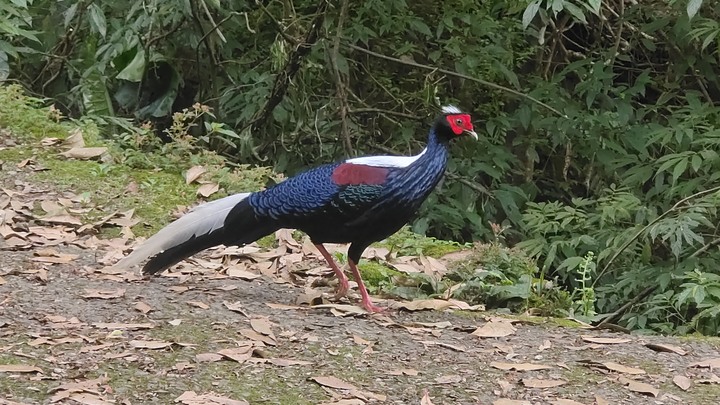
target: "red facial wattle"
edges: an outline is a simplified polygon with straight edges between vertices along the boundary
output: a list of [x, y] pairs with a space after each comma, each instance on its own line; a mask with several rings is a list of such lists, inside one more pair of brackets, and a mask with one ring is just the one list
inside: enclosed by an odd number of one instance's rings
[[455, 135], [459, 136], [465, 134], [474, 134], [473, 126], [471, 120], [470, 116], [467, 114], [456, 114], [452, 115], [447, 115], [446, 118], [451, 129]]

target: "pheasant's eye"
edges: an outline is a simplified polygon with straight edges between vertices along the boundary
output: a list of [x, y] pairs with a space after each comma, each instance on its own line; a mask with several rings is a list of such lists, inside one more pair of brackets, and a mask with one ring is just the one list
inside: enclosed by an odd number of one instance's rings
[[460, 126], [464, 123], [463, 122], [462, 119], [458, 119], [460, 118], [456, 119], [456, 124]]

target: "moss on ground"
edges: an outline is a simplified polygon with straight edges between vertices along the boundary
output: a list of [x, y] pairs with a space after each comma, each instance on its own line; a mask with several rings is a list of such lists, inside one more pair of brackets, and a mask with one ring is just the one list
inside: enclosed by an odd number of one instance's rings
[[392, 285], [394, 277], [400, 276], [402, 273], [396, 270], [376, 261], [361, 260], [358, 267], [364, 282], [368, 289], [373, 292], [383, 289], [385, 287]]
[[438, 258], [450, 253], [456, 252], [468, 246], [462, 245], [453, 241], [447, 241], [421, 235], [413, 232], [406, 226], [385, 240], [373, 245], [379, 247], [384, 247], [402, 256], [413, 255], [423, 255]]

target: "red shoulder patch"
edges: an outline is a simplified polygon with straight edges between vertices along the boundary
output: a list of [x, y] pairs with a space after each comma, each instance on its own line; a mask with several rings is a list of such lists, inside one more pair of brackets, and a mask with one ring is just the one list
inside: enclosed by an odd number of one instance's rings
[[332, 174], [332, 180], [338, 185], [376, 185], [383, 184], [385, 181], [389, 172], [387, 168], [347, 163], [344, 163], [335, 168]]

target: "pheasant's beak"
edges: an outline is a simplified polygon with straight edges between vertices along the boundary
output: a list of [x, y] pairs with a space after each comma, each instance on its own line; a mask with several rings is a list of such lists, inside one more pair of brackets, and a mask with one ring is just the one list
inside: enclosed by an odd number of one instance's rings
[[467, 130], [463, 131], [468, 135], [475, 139], [477, 141], [479, 139], [477, 133], [475, 131], [471, 130]]

